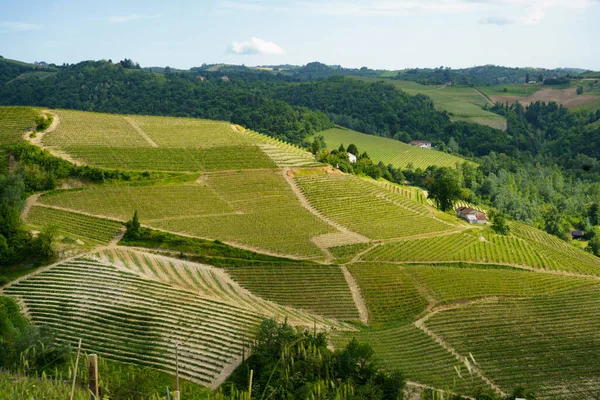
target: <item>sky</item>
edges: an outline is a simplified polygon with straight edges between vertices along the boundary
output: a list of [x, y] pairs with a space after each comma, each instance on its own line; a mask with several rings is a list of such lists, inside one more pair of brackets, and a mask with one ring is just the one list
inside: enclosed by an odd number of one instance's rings
[[183, 69], [213, 63], [256, 65], [304, 64], [315, 61], [347, 67], [363, 67], [392, 70], [419, 67], [447, 67], [458, 68], [489, 64], [517, 67], [575, 67], [600, 71], [600, 0], [288, 0], [187, 0], [183, 1], [77, 0], [0, 0], [0, 56], [28, 62], [41, 61], [59, 64], [102, 59], [121, 60], [128, 57], [144, 66], [167, 66]]

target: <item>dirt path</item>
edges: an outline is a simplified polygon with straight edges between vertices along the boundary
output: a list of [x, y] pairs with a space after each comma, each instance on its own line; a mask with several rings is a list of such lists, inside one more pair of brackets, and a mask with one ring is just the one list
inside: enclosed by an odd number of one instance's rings
[[354, 232], [325, 216], [313, 207], [292, 178], [290, 169], [282, 169], [282, 175], [304, 208], [319, 219], [343, 233], [348, 235], [349, 239], [348, 244], [352, 244], [371, 241], [370, 239], [355, 232]]
[[25, 206], [21, 214], [22, 221], [26, 221], [29, 215], [31, 209], [33, 205], [35, 205], [37, 201], [41, 195], [41, 193], [36, 193], [31, 196], [27, 198]]
[[354, 278], [345, 266], [340, 266], [349, 287], [354, 301], [359, 312], [360, 320], [363, 324], [368, 325], [368, 309], [365, 301], [362, 296], [360, 288], [356, 282]]
[[159, 147], [141, 128], [133, 118], [129, 117], [123, 117], [124, 120], [129, 123], [136, 132], [148, 143], [153, 147]]
[[39, 147], [44, 150], [57, 157], [68, 161], [78, 166], [84, 165], [84, 163], [73, 158], [68, 154], [58, 149], [49, 146], [45, 146], [42, 141], [44, 136], [55, 131], [60, 123], [60, 118], [58, 114], [49, 110], [43, 110], [42, 113], [46, 115], [50, 115], [53, 117], [53, 121], [49, 127], [44, 131], [40, 132], [36, 132], [35, 138], [30, 136], [34, 131], [25, 132], [24, 139], [34, 145]]
[[474, 90], [484, 98], [490, 105], [494, 105], [495, 104], [486, 94], [482, 92], [478, 89], [477, 88], [473, 88], [473, 90]]
[[429, 329], [425, 324], [426, 321], [433, 316], [442, 311], [460, 308], [475, 304], [496, 302], [500, 299], [496, 297], [488, 297], [479, 299], [448, 304], [435, 307], [430, 312], [420, 319], [414, 322], [415, 327], [421, 330], [431, 337], [441, 346], [457, 358], [460, 362], [464, 364], [468, 371], [478, 376], [489, 386], [502, 396], [507, 396], [504, 392], [488, 378], [482, 372], [475, 363], [471, 362], [467, 357], [463, 356], [459, 353], [439, 336]]

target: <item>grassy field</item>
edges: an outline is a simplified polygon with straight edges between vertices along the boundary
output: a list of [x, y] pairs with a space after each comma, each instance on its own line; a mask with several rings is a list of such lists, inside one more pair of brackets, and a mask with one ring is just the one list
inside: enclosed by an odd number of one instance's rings
[[361, 77], [356, 79], [368, 82], [373, 82], [382, 81], [390, 84], [412, 95], [423, 94], [431, 98], [436, 108], [451, 113], [453, 119], [457, 119], [486, 125], [501, 129], [505, 129], [505, 119], [482, 108], [485, 104], [492, 105], [484, 96], [472, 87], [452, 86], [437, 86], [422, 85], [416, 82], [391, 79], [371, 78], [365, 78]]
[[307, 211], [300, 203], [280, 173], [272, 171], [243, 171], [239, 172], [204, 174], [199, 182], [179, 185], [147, 186], [97, 186], [79, 190], [59, 192], [44, 196], [40, 199], [42, 203], [109, 217], [124, 221], [129, 219], [137, 209], [142, 223], [150, 227], [207, 238], [237, 243], [273, 252], [301, 257], [321, 257], [323, 252], [311, 241], [312, 237], [336, 231]]
[[526, 97], [531, 95], [544, 87], [541, 85], [537, 85], [533, 84], [529, 85], [517, 84], [508, 84], [504, 85], [498, 85], [480, 86], [476, 88], [483, 93], [488, 96], [509, 96]]
[[424, 149], [406, 144], [397, 140], [370, 135], [343, 128], [334, 128], [318, 133], [323, 136], [329, 150], [338, 149], [341, 143], [346, 147], [352, 143], [356, 145], [361, 152], [366, 151], [374, 162], [382, 161], [385, 165], [390, 164], [398, 168], [406, 168], [407, 164], [412, 164], [416, 168], [426, 169], [430, 165], [453, 167], [458, 163], [465, 162], [462, 158], [438, 151], [434, 150]]
[[17, 107], [4, 107], [0, 107], [0, 145], [12, 144], [19, 143], [23, 138], [25, 132], [35, 127], [35, 118], [40, 115], [40, 110], [36, 108], [16, 106]]

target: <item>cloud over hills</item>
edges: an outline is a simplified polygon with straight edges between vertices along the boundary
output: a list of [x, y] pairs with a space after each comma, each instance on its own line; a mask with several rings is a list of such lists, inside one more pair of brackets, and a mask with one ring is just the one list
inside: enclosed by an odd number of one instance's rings
[[256, 37], [252, 37], [250, 41], [246, 41], [242, 42], [233, 41], [231, 45], [227, 48], [227, 52], [232, 53], [230, 54], [245, 55], [257, 54], [264, 55], [284, 55], [285, 51], [278, 45], [271, 41], [267, 41]]

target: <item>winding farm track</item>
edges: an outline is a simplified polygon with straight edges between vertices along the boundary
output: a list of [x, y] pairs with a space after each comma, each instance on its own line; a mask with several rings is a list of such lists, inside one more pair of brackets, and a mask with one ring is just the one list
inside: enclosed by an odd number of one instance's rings
[[504, 392], [488, 378], [483, 373], [476, 365], [476, 364], [469, 361], [468, 358], [460, 354], [439, 336], [429, 329], [425, 324], [428, 319], [442, 311], [455, 309], [465, 307], [474, 304], [498, 302], [499, 298], [497, 297], [489, 297], [466, 301], [461, 301], [449, 304], [446, 304], [435, 307], [428, 313], [418, 320], [414, 322], [414, 326], [423, 331], [432, 338], [442, 347], [455, 356], [457, 360], [464, 364], [468, 371], [478, 376], [490, 387], [503, 397], [508, 395]]
[[368, 325], [368, 309], [365, 301], [361, 293], [359, 285], [356, 282], [354, 278], [345, 266], [340, 266], [342, 271], [350, 289], [353, 299], [356, 305], [359, 312], [360, 320], [363, 324]]

